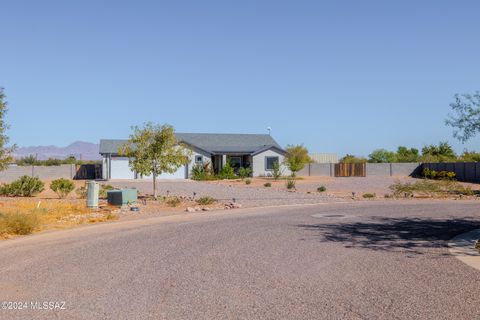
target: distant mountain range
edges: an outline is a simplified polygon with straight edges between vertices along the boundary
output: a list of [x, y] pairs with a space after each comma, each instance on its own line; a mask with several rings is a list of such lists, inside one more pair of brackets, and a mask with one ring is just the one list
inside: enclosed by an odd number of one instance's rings
[[14, 154], [14, 158], [19, 158], [27, 156], [32, 155], [36, 156], [38, 160], [45, 160], [51, 158], [63, 159], [69, 156], [74, 155], [77, 159], [86, 160], [96, 160], [101, 159], [99, 152], [99, 144], [92, 143], [79, 141], [77, 141], [65, 147], [59, 147], [51, 145], [49, 146], [41, 146], [21, 147], [16, 150]]

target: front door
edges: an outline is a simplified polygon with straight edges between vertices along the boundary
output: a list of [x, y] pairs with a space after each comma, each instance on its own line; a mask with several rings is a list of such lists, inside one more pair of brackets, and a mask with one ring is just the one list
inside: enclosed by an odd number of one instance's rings
[[230, 156], [229, 161], [230, 161], [230, 165], [234, 168], [235, 172], [238, 172], [238, 170], [242, 165], [242, 157], [240, 156]]

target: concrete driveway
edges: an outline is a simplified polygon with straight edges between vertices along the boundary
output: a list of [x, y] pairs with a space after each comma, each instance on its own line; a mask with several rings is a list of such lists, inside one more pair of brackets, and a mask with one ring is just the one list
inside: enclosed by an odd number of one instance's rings
[[480, 315], [480, 272], [467, 266], [449, 254], [445, 243], [455, 235], [480, 227], [477, 202], [460, 202], [390, 201], [352, 204], [330, 204], [277, 208], [257, 208], [128, 221], [119, 222], [33, 236], [0, 243], [0, 301], [65, 302], [65, 310], [0, 310], [0, 319], [478, 319]]

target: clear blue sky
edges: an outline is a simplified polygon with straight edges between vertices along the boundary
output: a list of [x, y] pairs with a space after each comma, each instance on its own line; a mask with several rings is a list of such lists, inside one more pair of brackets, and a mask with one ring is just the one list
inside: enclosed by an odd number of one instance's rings
[[1, 6], [0, 33], [0, 86], [4, 86], [10, 106], [8, 117], [11, 140], [21, 146], [53, 144], [62, 146], [76, 140], [96, 142], [101, 138], [126, 138], [130, 131], [130, 126], [148, 121], [171, 124], [180, 132], [218, 132], [263, 133], [271, 125], [273, 135], [281, 145], [303, 143], [312, 151], [367, 155], [373, 149], [382, 147], [393, 149], [400, 145], [419, 147], [444, 140], [452, 142], [458, 152], [466, 148], [480, 150], [480, 135], [463, 146], [452, 138], [452, 130], [443, 124], [454, 94], [480, 90], [480, 1], [305, 1], [301, 0], [183, 1], [40, 1], [3, 0]]

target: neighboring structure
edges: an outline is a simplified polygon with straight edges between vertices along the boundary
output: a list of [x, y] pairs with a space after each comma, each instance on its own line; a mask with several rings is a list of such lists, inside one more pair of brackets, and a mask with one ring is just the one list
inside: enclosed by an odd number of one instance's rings
[[[270, 135], [264, 134], [220, 134], [198, 133], [175, 133], [176, 137], [178, 141], [183, 143], [192, 150], [192, 155], [188, 164], [179, 168], [174, 174], [161, 174], [158, 179], [185, 179], [189, 178], [192, 167], [196, 164], [204, 164], [208, 162], [212, 165], [214, 172], [218, 172], [228, 160], [236, 170], [241, 167], [246, 167], [252, 169], [253, 176], [267, 176], [271, 174], [275, 162], [279, 163], [284, 174], [288, 174], [287, 169], [282, 164], [286, 153]], [[102, 170], [104, 179], [145, 179], [150, 177], [143, 177], [132, 171], [128, 164], [128, 159], [118, 154], [119, 147], [128, 140], [116, 140], [102, 139], [100, 142], [100, 153], [103, 159]]]
[[313, 153], [309, 155], [312, 159], [314, 163], [338, 163], [339, 161], [338, 154], [332, 153]]

